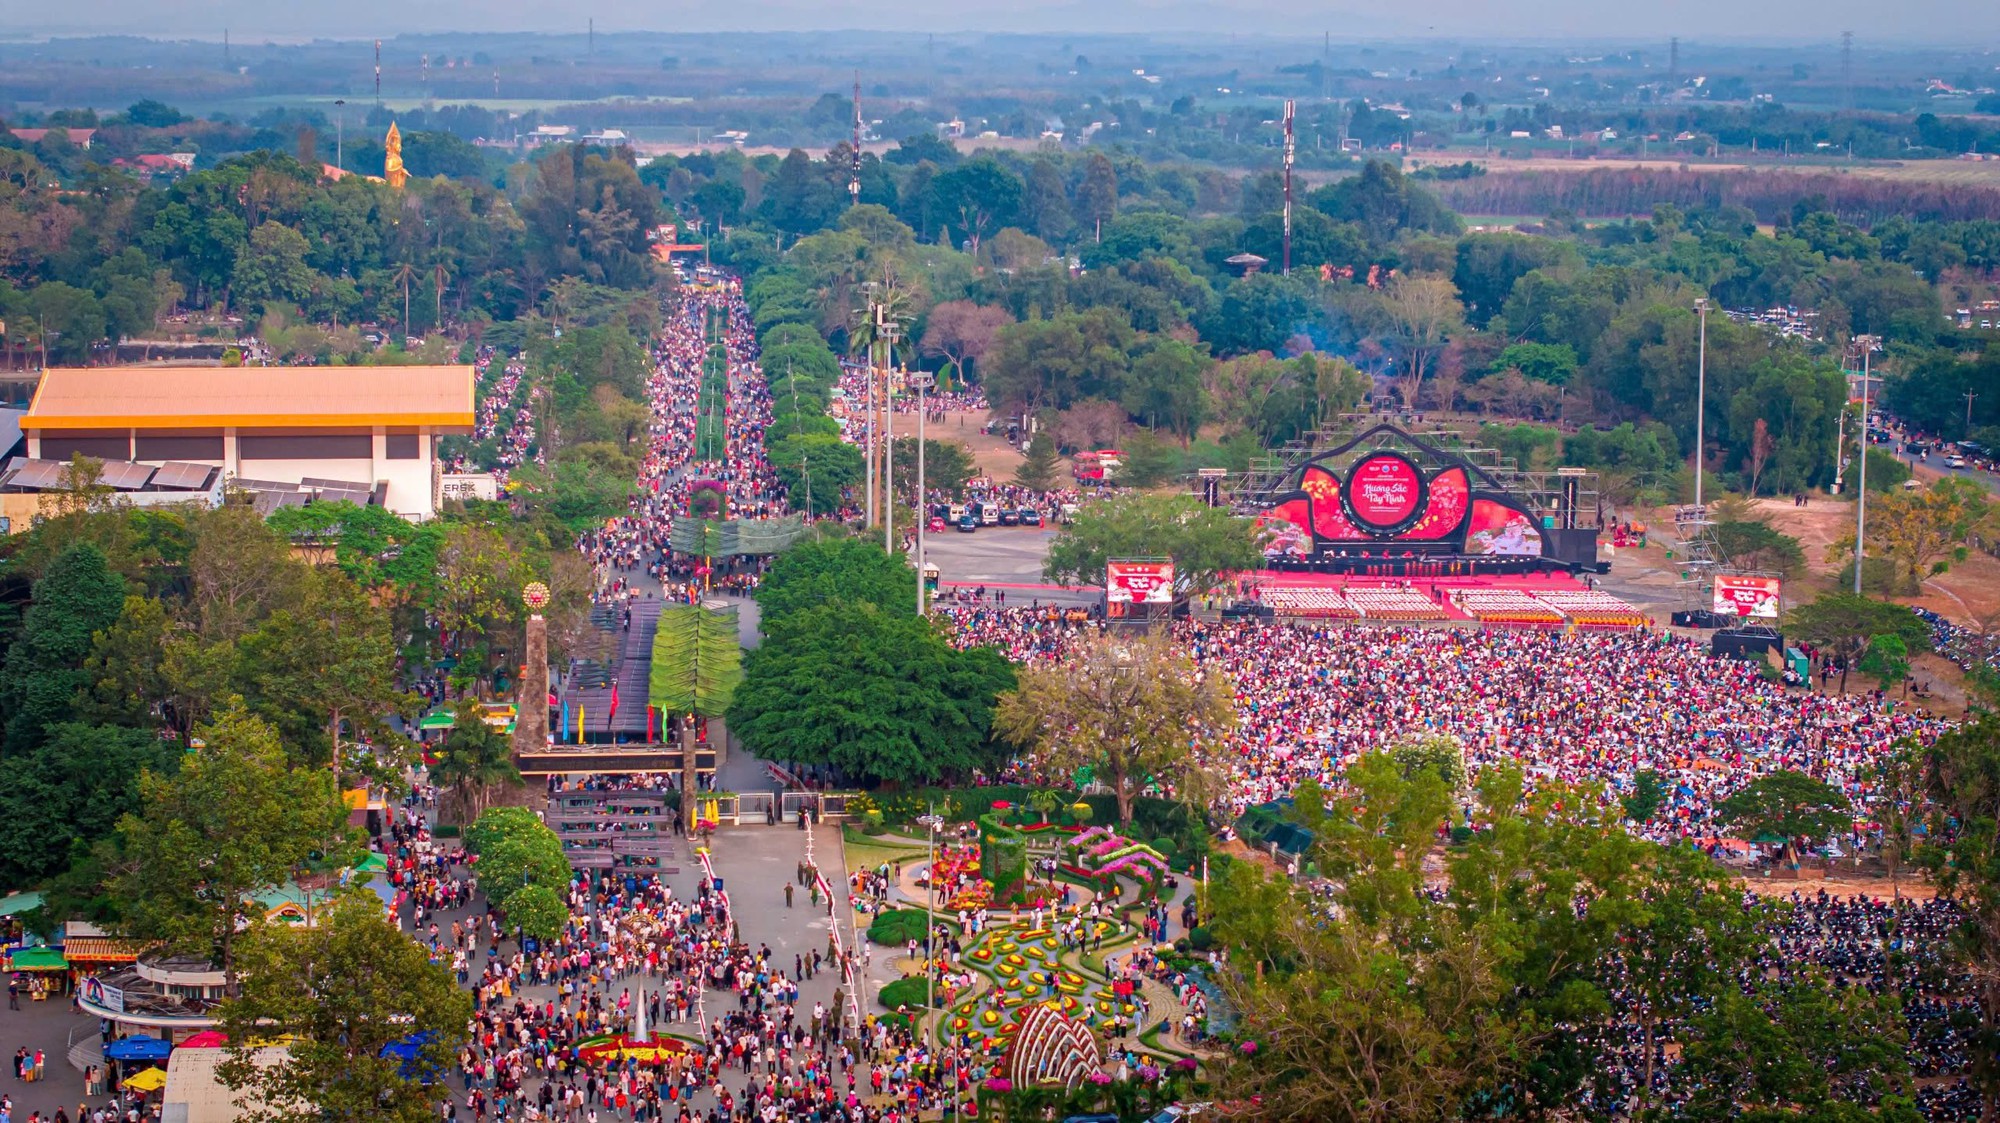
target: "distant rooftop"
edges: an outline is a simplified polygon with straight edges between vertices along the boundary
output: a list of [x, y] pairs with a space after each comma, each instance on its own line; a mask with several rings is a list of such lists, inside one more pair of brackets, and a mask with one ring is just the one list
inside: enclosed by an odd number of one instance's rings
[[473, 370], [470, 366], [268, 367], [142, 366], [47, 369], [21, 427], [31, 433], [147, 427], [324, 427], [374, 425], [423, 426], [469, 429], [474, 423]]

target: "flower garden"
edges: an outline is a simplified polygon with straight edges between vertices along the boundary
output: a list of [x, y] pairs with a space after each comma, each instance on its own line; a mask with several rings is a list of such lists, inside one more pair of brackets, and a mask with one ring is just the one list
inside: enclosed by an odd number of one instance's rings
[[[1039, 1004], [1085, 1022], [1100, 1032], [1106, 1031], [1114, 1018], [1136, 1019], [1139, 1013], [1128, 988], [1064, 960], [1056, 933], [1048, 929], [1033, 929], [1026, 920], [987, 930], [966, 951], [960, 963], [985, 978], [988, 985], [955, 1002], [946, 1013], [946, 1028], [980, 1055], [996, 1060], [1004, 1056], [1027, 1011]], [[1098, 920], [1094, 933], [1121, 944], [1132, 939], [1132, 931], [1119, 921]]]

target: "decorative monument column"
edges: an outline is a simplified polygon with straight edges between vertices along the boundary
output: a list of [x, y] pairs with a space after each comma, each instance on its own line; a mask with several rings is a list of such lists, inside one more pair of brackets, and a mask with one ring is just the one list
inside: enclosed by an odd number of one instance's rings
[[546, 622], [540, 611], [550, 602], [551, 592], [545, 584], [536, 580], [523, 589], [523, 603], [531, 610], [526, 625], [522, 672], [518, 678], [517, 713], [511, 749], [517, 758], [525, 752], [544, 752], [548, 743], [548, 698], [549, 690]]

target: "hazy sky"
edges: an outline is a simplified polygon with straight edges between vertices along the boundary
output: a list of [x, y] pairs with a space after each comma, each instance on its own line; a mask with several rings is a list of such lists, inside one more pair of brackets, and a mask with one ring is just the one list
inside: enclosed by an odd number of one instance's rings
[[364, 38], [424, 31], [571, 31], [595, 17], [599, 30], [686, 31], [876, 29], [1052, 32], [1185, 31], [1314, 36], [1325, 29], [1340, 37], [1423, 36], [1556, 40], [1593, 39], [1629, 42], [1678, 35], [1687, 40], [1825, 42], [1847, 28], [1865, 41], [1966, 46], [2000, 37], [2000, 4], [1990, 0], [1908, 0], [1899, 4], [1840, 0], [1421, 0], [1371, 4], [1293, 0], [966, 0], [954, 3], [912, 3], [907, 0], [745, 0], [729, 4], [612, 0], [340, 0], [331, 3], [290, 0], [67, 0], [61, 3], [3, 0], [7, 34], [121, 33], [182, 38], [216, 38], [226, 26], [237, 40], [323, 36]]

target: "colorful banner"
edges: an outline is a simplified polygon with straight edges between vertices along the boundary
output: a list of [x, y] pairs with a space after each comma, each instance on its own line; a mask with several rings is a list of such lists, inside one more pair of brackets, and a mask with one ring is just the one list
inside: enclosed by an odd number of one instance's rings
[[1174, 575], [1172, 562], [1107, 561], [1107, 602], [1115, 604], [1171, 604], [1173, 599]]
[[1717, 614], [1735, 617], [1773, 620], [1778, 619], [1782, 580], [1774, 577], [1757, 577], [1719, 574], [1714, 578], [1712, 611]]

